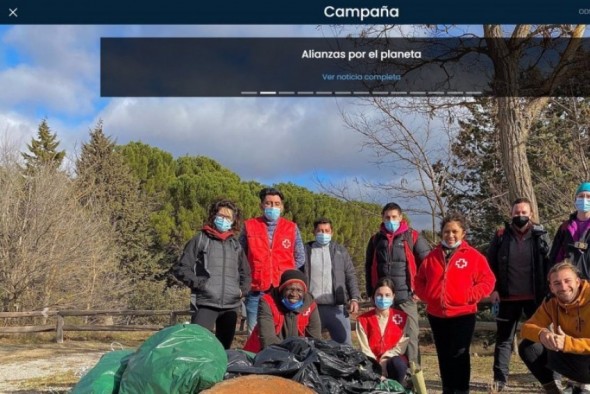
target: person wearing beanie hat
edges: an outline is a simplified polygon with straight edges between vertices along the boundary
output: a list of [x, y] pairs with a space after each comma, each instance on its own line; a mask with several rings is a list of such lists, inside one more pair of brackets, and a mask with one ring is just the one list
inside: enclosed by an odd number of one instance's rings
[[555, 235], [549, 257], [550, 259], [550, 267], [567, 258], [575, 265], [580, 272], [582, 279], [590, 279], [590, 182], [585, 181], [580, 183], [576, 191], [574, 198], [574, 206], [577, 210], [572, 213], [568, 219], [561, 224]]
[[261, 297], [258, 308], [257, 323], [244, 346], [244, 350], [256, 353], [269, 345], [277, 344], [290, 337], [304, 336], [321, 339], [321, 324], [317, 306], [312, 296], [308, 292], [308, 284], [306, 276], [300, 270], [287, 270], [281, 275], [280, 285]]
[[308, 288], [307, 280], [306, 276], [301, 271], [297, 270], [286, 270], [281, 276], [280, 282], [279, 291], [283, 291], [283, 289], [292, 284], [299, 284], [303, 288], [306, 293]]

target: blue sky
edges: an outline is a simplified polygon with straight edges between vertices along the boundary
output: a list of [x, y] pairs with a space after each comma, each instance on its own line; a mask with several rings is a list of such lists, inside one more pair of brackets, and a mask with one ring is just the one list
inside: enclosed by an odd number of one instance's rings
[[[207, 155], [237, 173], [245, 180], [256, 180], [265, 183], [292, 182], [317, 190], [317, 177], [328, 183], [352, 183], [355, 179], [388, 180], [395, 176], [395, 169], [378, 167], [372, 164], [375, 158], [370, 150], [364, 149], [362, 137], [345, 126], [341, 112], [363, 111], [353, 99], [311, 98], [100, 98], [100, 37], [297, 37], [334, 36], [332, 27], [300, 26], [24, 26], [0, 26], [0, 131], [22, 150], [36, 133], [39, 122], [45, 117], [71, 159], [87, 137], [89, 130], [102, 118], [105, 132], [122, 144], [132, 141], [140, 141], [177, 155]], [[380, 203], [387, 202], [388, 196], [355, 185], [352, 193]], [[408, 25], [407, 30], [416, 28]]]

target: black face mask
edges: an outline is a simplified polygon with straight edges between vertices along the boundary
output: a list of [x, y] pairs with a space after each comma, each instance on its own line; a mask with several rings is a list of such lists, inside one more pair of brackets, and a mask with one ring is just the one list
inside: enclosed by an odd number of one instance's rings
[[529, 217], [525, 216], [515, 216], [513, 217], [512, 218], [512, 222], [516, 227], [521, 228], [525, 226], [529, 221]]

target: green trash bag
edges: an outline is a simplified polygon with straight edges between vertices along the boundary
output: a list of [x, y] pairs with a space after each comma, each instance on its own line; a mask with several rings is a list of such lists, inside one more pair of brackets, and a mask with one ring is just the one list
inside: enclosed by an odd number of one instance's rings
[[187, 394], [197, 393], [210, 387], [222, 380], [226, 370], [228, 361], [226, 353], [222, 345], [210, 331], [196, 324], [178, 324], [156, 333], [147, 339], [130, 359], [122, 377], [119, 394]]
[[381, 393], [412, 393], [412, 391], [408, 389], [408, 390], [404, 388], [402, 384], [395, 380], [391, 379], [385, 379], [378, 384], [374, 392]]
[[117, 350], [104, 354], [96, 365], [84, 375], [72, 390], [70, 394], [117, 394], [119, 391], [119, 386], [121, 378], [131, 355], [136, 351], [133, 350]]

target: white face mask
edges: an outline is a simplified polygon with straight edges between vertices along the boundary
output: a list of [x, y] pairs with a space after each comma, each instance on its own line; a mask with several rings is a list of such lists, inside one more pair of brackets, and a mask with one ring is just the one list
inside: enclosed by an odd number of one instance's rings
[[460, 245], [462, 241], [458, 241], [454, 244], [453, 245], [449, 245], [446, 241], [442, 240], [441, 243], [441, 244], [447, 248], [452, 249], [456, 248]]

